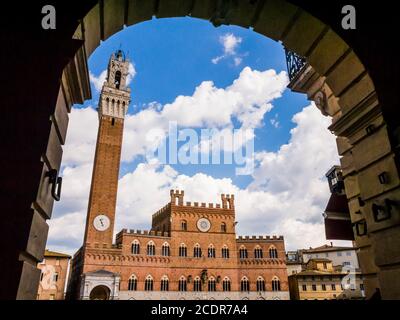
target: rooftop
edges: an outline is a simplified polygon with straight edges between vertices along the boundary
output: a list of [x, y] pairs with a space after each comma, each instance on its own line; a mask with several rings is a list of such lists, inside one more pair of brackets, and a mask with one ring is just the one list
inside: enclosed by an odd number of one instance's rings
[[47, 250], [46, 248], [44, 255], [44, 257], [53, 257], [66, 258], [70, 259], [71, 257], [70, 255], [66, 254], [53, 251]]
[[310, 247], [309, 249], [302, 249], [303, 253], [313, 253], [322, 252], [337, 251], [356, 250], [356, 248], [352, 247], [345, 247], [329, 245], [324, 245], [314, 248]]

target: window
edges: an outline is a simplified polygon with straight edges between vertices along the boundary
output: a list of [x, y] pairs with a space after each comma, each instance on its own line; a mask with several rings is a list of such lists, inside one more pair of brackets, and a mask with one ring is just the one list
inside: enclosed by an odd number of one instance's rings
[[326, 291], [326, 285], [324, 284], [322, 284], [322, 290], [325, 291]]
[[134, 240], [131, 246], [131, 250], [132, 254], [139, 254], [140, 252], [140, 244], [138, 240]]
[[329, 257], [329, 253], [325, 253], [325, 257], [328, 258]]
[[342, 256], [342, 252], [337, 252], [337, 256], [340, 257]]
[[350, 262], [346, 261], [344, 261], [343, 264], [343, 266], [349, 266], [352, 264]]
[[364, 285], [362, 282], [360, 285], [360, 290], [364, 291]]
[[312, 290], [315, 291], [316, 291], [316, 285], [314, 284], [312, 284]]
[[153, 291], [153, 277], [152, 279], [151, 275], [148, 275], [145, 280], [145, 291]]
[[327, 263], [325, 262], [323, 262], [323, 269], [327, 269]]
[[331, 289], [332, 291], [336, 291], [336, 285], [335, 284], [331, 284]]
[[134, 275], [133, 275], [129, 278], [128, 283], [128, 291], [136, 291], [137, 289], [137, 277]]
[[242, 292], [249, 291], [250, 291], [249, 281], [248, 281], [247, 277], [243, 277], [240, 284], [240, 289]]
[[56, 271], [53, 275], [53, 282], [57, 282], [58, 280], [58, 276], [59, 276], [57, 272]]
[[181, 223], [181, 230], [183, 231], [187, 231], [187, 221], [186, 220], [182, 220]]
[[115, 75], [115, 79], [114, 83], [116, 87], [116, 89], [119, 89], [120, 88], [121, 80], [121, 73], [120, 71], [116, 71]]
[[279, 291], [281, 290], [280, 283], [279, 279], [276, 277], [274, 277], [272, 281], [272, 291]]
[[111, 125], [114, 126], [115, 124], [115, 118], [112, 118]]
[[185, 277], [183, 276], [181, 276], [180, 280], [179, 278], [178, 289], [180, 291], [187, 291], [187, 282]]
[[150, 241], [147, 245], [147, 255], [151, 256], [155, 255], [155, 246], [153, 241]]
[[167, 276], [163, 276], [161, 280], [161, 284], [160, 289], [162, 291], [169, 291], [169, 281]]
[[212, 292], [216, 291], [216, 281], [212, 276], [208, 281], [208, 291]]
[[248, 253], [247, 249], [243, 246], [241, 247], [240, 247], [239, 251], [239, 255], [240, 259], [247, 259], [248, 257]]
[[200, 258], [202, 256], [202, 252], [201, 248], [199, 244], [195, 244], [194, 249], [193, 257], [194, 256], [196, 258]]
[[256, 284], [256, 288], [258, 292], [264, 292], [265, 290], [265, 281], [261, 276], [257, 278]]
[[208, 248], [208, 257], [210, 258], [214, 258], [216, 257], [215, 250], [214, 246], [211, 243]]
[[202, 285], [200, 277], [197, 276], [194, 280], [194, 291], [199, 292], [197, 291], [202, 291]]
[[225, 244], [224, 247], [223, 246], [221, 253], [222, 251], [222, 258], [228, 259], [229, 257], [229, 250], [227, 246]]
[[307, 291], [307, 285], [302, 285], [302, 291]]
[[44, 273], [42, 272], [40, 276], [40, 281], [43, 281]]
[[162, 256], [170, 256], [170, 247], [168, 243], [166, 242], [165, 242], [162, 247]]
[[278, 256], [277, 249], [275, 247], [271, 247], [269, 250], [269, 257], [272, 258], [278, 258]]
[[261, 248], [262, 247], [257, 246], [254, 250], [254, 257], [257, 259], [262, 259], [263, 257], [263, 252]]
[[226, 224], [227, 223], [223, 222], [221, 224], [221, 232], [226, 233]]
[[346, 254], [347, 256], [351, 256], [351, 251], [347, 251]]
[[187, 257], [187, 249], [186, 245], [182, 243], [179, 248], [179, 256], [182, 257]]
[[231, 291], [231, 283], [229, 278], [225, 277], [222, 284], [223, 284], [223, 291]]

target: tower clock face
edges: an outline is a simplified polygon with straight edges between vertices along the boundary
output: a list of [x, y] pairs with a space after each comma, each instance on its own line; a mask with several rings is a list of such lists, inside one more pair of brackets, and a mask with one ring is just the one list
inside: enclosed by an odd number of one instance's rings
[[200, 218], [197, 222], [197, 226], [200, 231], [202, 232], [206, 232], [210, 229], [211, 225], [210, 221], [208, 219], [204, 218]]
[[100, 231], [104, 231], [108, 229], [110, 225], [110, 219], [105, 215], [99, 214], [101, 215], [96, 216], [94, 220], [93, 224], [96, 230]]

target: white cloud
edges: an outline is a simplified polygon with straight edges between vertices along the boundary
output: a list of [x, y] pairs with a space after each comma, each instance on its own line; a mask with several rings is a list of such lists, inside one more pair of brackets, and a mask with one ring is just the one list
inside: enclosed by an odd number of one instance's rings
[[128, 74], [126, 80], [126, 84], [128, 87], [135, 76], [136, 74], [136, 70], [133, 64], [133, 63], [130, 62], [128, 68]]
[[[235, 194], [237, 229], [237, 234], [249, 235], [258, 234], [285, 235], [287, 250], [318, 245], [325, 243], [323, 220], [321, 215], [329, 197], [329, 189], [323, 174], [338, 161], [334, 137], [326, 128], [331, 120], [322, 116], [317, 108], [313, 105], [305, 108], [293, 117], [296, 126], [291, 132], [291, 138], [288, 144], [284, 145], [276, 152], [260, 152], [256, 154], [257, 164], [250, 187], [242, 190], [228, 178], [218, 179], [203, 173], [198, 173], [192, 176], [181, 174], [168, 165], [150, 164], [140, 164], [131, 172], [124, 175], [119, 182], [117, 209], [116, 233], [122, 228], [149, 229], [151, 224], [151, 214], [169, 201], [169, 189], [176, 188], [185, 190], [185, 201], [191, 201], [220, 203], [220, 193]], [[82, 241], [91, 173], [91, 163], [85, 161], [76, 166], [64, 168], [63, 200], [55, 205], [55, 217], [50, 222], [49, 247], [72, 251], [78, 248]], [[140, 117], [151, 119], [158, 116], [154, 110], [145, 110], [152, 115], [144, 114]], [[85, 137], [90, 132], [80, 131], [81, 138], [86, 141], [90, 141], [92, 137]], [[79, 120], [78, 115], [92, 112], [86, 110], [76, 114]], [[69, 138], [76, 134], [69, 130]], [[68, 149], [65, 153], [73, 153], [74, 149]]]
[[96, 77], [96, 76], [89, 71], [89, 77], [90, 81], [94, 86], [96, 91], [99, 92], [100, 92], [105, 81], [107, 76], [107, 70], [103, 70], [100, 74], [100, 75]]
[[270, 120], [271, 125], [276, 128], [279, 128], [280, 124], [279, 120], [278, 119], [278, 114], [274, 114], [276, 115], [272, 118]]
[[[151, 130], [156, 130], [162, 134], [167, 135], [169, 121], [176, 121], [179, 127], [215, 128], [219, 129], [232, 128], [234, 119], [238, 120], [242, 129], [253, 129], [261, 126], [264, 115], [273, 108], [272, 101], [280, 97], [288, 82], [287, 74], [283, 72], [278, 74], [273, 70], [259, 71], [246, 67], [241, 72], [238, 78], [229, 86], [225, 88], [217, 88], [212, 81], [204, 81], [196, 88], [192, 96], [179, 96], [171, 103], [167, 104], [161, 109], [159, 105], [154, 105], [134, 115], [128, 115], [125, 122], [123, 153], [122, 157], [123, 161], [130, 161], [139, 155], [144, 155], [149, 147], [149, 142], [147, 135]], [[158, 143], [152, 143], [150, 147], [155, 147]]]
[[227, 33], [222, 36], [220, 36], [219, 41], [221, 44], [223, 48], [223, 54], [219, 56], [215, 57], [211, 60], [213, 64], [218, 64], [220, 60], [221, 60], [228, 57], [233, 57], [234, 65], [236, 66], [240, 65], [242, 61], [241, 57], [237, 56], [237, 50], [239, 46], [242, 41], [242, 38], [231, 33]]

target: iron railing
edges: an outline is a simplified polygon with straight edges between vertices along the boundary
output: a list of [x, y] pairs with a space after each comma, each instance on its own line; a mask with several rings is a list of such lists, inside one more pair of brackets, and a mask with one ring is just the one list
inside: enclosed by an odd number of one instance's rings
[[306, 59], [305, 58], [298, 55], [296, 53], [285, 48], [285, 51], [287, 66], [288, 73], [290, 81], [291, 81], [300, 73], [307, 63]]

